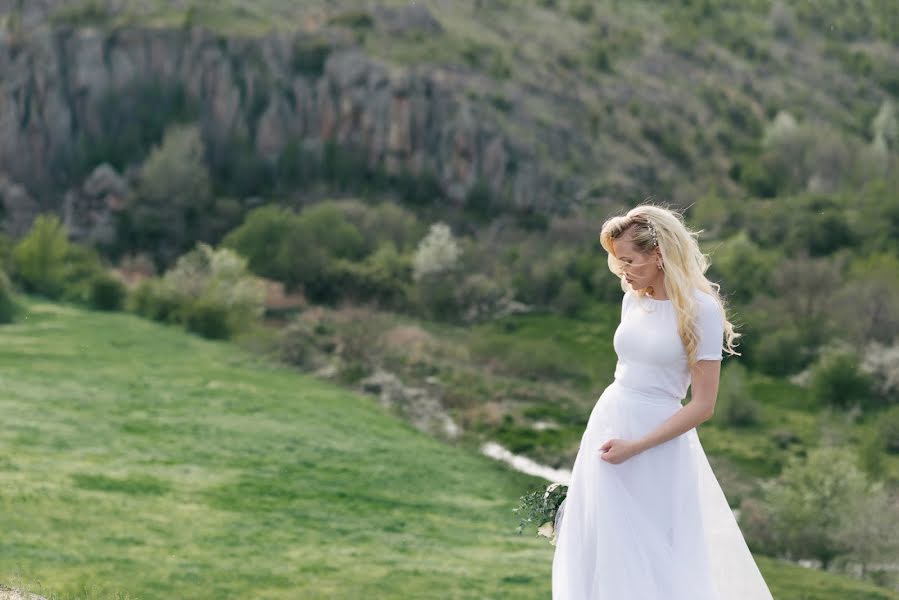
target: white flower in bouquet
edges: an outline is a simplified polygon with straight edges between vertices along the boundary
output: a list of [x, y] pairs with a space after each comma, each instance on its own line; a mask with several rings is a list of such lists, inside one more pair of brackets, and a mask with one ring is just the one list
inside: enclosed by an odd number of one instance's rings
[[546, 491], [544, 494], [544, 499], [548, 498], [550, 493], [556, 488], [562, 484], [558, 483], [553, 483], [548, 486]]
[[565, 501], [568, 486], [560, 483], [552, 483], [544, 489], [542, 486], [520, 497], [519, 506], [512, 511], [520, 516], [519, 533], [526, 527], [541, 524], [537, 528], [537, 535], [549, 538], [552, 545], [556, 545], [557, 534], [561, 523], [562, 513], [561, 509]]
[[555, 538], [554, 525], [553, 521], [548, 521], [536, 529], [538, 534], [545, 537], [551, 538], [551, 543], [554, 545]]

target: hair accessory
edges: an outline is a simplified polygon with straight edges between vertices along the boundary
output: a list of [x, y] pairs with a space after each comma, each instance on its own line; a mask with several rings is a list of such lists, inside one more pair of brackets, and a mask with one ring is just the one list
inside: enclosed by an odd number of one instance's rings
[[651, 221], [647, 218], [647, 224], [650, 230], [651, 235], [653, 240], [653, 244], [654, 246], [658, 246], [657, 232]]

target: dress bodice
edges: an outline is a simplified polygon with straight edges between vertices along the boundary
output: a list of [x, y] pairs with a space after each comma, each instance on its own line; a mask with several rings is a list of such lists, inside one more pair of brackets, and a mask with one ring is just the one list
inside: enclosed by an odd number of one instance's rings
[[[655, 396], [680, 400], [685, 398], [690, 384], [690, 376], [686, 352], [677, 330], [676, 314], [671, 300], [657, 300], [647, 296], [641, 298], [632, 290], [628, 290], [622, 300], [621, 321], [614, 334], [613, 343], [618, 359], [614, 376], [621, 385]], [[723, 356], [724, 321], [718, 302], [710, 295], [696, 288], [697, 314], [699, 342], [696, 360], [721, 360]]]

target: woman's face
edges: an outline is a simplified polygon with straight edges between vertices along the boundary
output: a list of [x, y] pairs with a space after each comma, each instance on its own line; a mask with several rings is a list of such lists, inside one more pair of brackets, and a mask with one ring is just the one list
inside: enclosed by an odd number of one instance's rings
[[641, 289], [651, 286], [657, 290], [664, 272], [658, 268], [659, 254], [657, 249], [648, 255], [640, 253], [630, 240], [625, 238], [613, 241], [615, 253], [627, 280], [633, 289]]

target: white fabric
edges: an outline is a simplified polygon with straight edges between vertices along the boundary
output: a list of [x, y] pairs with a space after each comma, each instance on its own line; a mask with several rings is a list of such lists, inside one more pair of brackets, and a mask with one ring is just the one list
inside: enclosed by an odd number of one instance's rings
[[[624, 386], [640, 390], [650, 394], [679, 399], [686, 397], [690, 381], [686, 353], [677, 331], [674, 305], [668, 300], [662, 301], [646, 297], [640, 298], [630, 290], [625, 294], [622, 304], [622, 320], [614, 336], [613, 344], [619, 359], [613, 376]], [[697, 314], [699, 341], [697, 359], [721, 360], [723, 356], [723, 317], [716, 301], [709, 295], [696, 289], [694, 295], [697, 301]]]
[[[610, 438], [636, 439], [655, 429], [681, 408], [690, 382], [686, 354], [677, 332], [673, 305], [668, 301], [639, 298], [629, 290], [622, 301], [622, 319], [612, 341], [618, 357], [614, 381], [604, 390], [591, 412], [574, 465], [558, 531], [552, 570], [552, 600], [773, 600], [706, 458], [695, 428], [616, 465], [600, 459], [599, 447]], [[700, 334], [699, 359], [721, 360], [723, 344], [723, 318], [713, 297], [696, 289]]]

